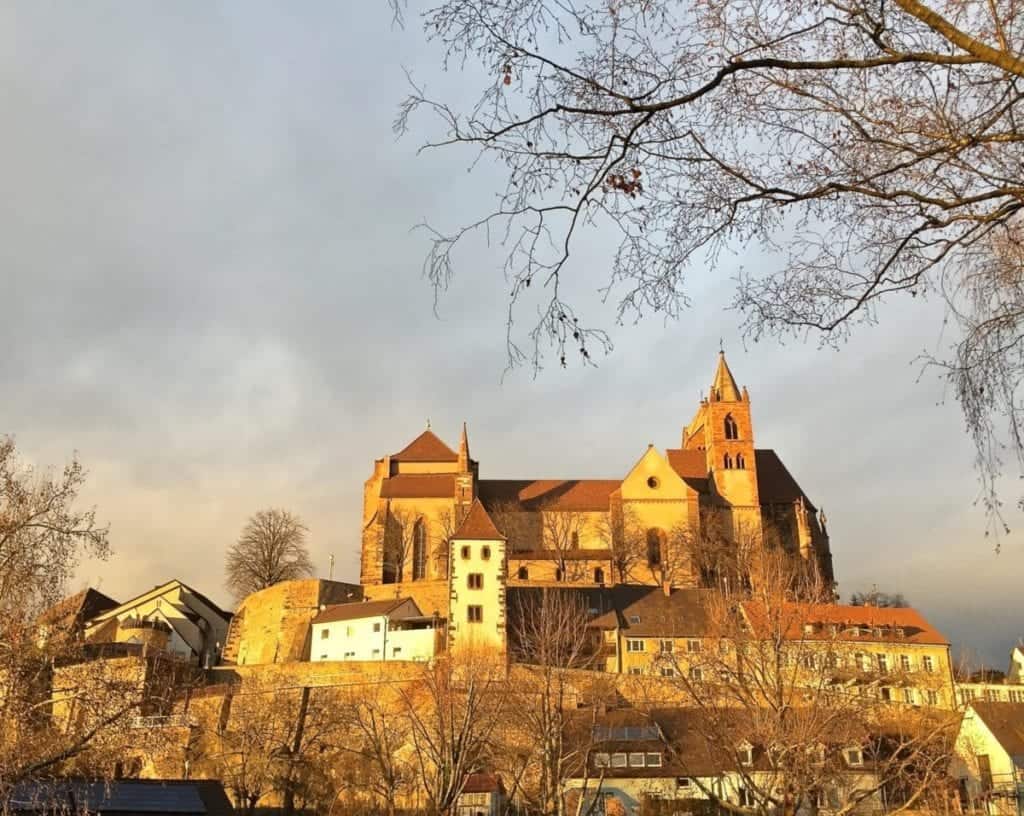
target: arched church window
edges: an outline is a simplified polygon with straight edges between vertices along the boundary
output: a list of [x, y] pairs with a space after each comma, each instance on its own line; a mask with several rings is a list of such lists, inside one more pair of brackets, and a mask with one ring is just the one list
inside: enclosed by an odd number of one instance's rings
[[745, 460], [743, 454], [737, 454], [736, 459], [736, 465], [735, 465], [737, 469], [745, 469]]
[[659, 566], [662, 560], [662, 547], [664, 535], [662, 531], [656, 528], [652, 528], [647, 531], [647, 559], [648, 565], [652, 567]]
[[412, 576], [413, 580], [422, 580], [426, 578], [427, 554], [426, 525], [421, 517], [415, 523], [413, 531]]
[[517, 572], [517, 576], [519, 580], [529, 580], [529, 572], [526, 566], [519, 567]]
[[723, 464], [725, 469], [733, 469], [733, 462], [732, 458], [730, 454], [726, 453], [724, 456]]
[[594, 569], [594, 582], [598, 584], [604, 584], [604, 573], [602, 568], [598, 567]]
[[725, 439], [730, 440], [734, 440], [739, 438], [738, 433], [738, 427], [736, 422], [732, 416], [729, 413], [724, 420]]

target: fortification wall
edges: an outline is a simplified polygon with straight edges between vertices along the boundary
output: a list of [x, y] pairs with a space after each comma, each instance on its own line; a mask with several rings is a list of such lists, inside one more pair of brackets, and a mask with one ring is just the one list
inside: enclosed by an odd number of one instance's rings
[[308, 649], [310, 622], [321, 606], [359, 600], [363, 597], [360, 585], [315, 579], [282, 582], [246, 597], [235, 612], [223, 654], [223, 662], [230, 664], [246, 665], [295, 662], [308, 659]]

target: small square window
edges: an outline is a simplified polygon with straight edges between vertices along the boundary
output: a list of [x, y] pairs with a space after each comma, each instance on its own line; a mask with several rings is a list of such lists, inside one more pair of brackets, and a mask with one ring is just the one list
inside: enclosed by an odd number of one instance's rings
[[628, 762], [629, 760], [629, 767], [638, 768], [644, 767], [645, 754], [641, 752], [633, 752], [629, 754]]
[[688, 639], [687, 642], [687, 649], [688, 653], [700, 653], [702, 648], [701, 640], [697, 639]]
[[483, 620], [483, 607], [480, 605], [469, 605], [467, 608], [467, 622], [472, 623], [481, 623]]
[[660, 669], [661, 676], [666, 677], [672, 677], [676, 675], [676, 672], [674, 668], [670, 666], [662, 666]]
[[662, 755], [658, 752], [648, 752], [646, 755], [646, 767], [662, 767]]
[[701, 667], [691, 667], [689, 670], [689, 677], [691, 681], [696, 682], [701, 682], [703, 679], [703, 675]]
[[642, 671], [641, 667], [637, 667], [629, 667], [628, 672], [629, 675], [641, 675]]
[[614, 753], [611, 758], [611, 767], [616, 768], [622, 768], [627, 767], [627, 755], [624, 753]]
[[489, 560], [491, 556], [491, 547], [484, 545], [481, 550], [481, 558], [484, 560]]
[[373, 624], [373, 633], [377, 633], [381, 632], [381, 622], [377, 622]]
[[660, 653], [673, 653], [674, 643], [672, 640], [664, 640], [664, 639], [660, 641]]
[[598, 768], [605, 768], [610, 767], [611, 762], [609, 753], [596, 753], [594, 756], [594, 766]]
[[847, 763], [851, 766], [861, 766], [863, 763], [863, 755], [862, 750], [858, 747], [851, 748], [848, 748], [844, 753]]
[[478, 590], [483, 589], [483, 574], [479, 573], [470, 573], [467, 577], [467, 588], [474, 590]]
[[329, 629], [325, 627], [321, 631], [320, 636], [321, 640], [325, 640], [329, 638], [329, 633], [330, 635]]
[[461, 549], [461, 556], [463, 560], [468, 560], [470, 557], [470, 548], [468, 545], [464, 545]]
[[638, 615], [631, 615], [629, 618], [629, 623], [633, 625], [637, 625], [641, 623], [641, 617]]
[[685, 789], [689, 789], [692, 785], [691, 779], [687, 777], [678, 777], [676, 780], [676, 784], [678, 788]]

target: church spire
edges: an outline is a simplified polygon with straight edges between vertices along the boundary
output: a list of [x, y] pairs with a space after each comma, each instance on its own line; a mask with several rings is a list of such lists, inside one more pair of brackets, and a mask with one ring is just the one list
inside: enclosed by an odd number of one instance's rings
[[717, 367], [713, 383], [711, 387], [711, 401], [739, 402], [743, 399], [739, 388], [726, 361], [724, 351], [720, 350]]
[[468, 472], [470, 459], [468, 437], [466, 422], [463, 422], [458, 455], [458, 466], [460, 472]]

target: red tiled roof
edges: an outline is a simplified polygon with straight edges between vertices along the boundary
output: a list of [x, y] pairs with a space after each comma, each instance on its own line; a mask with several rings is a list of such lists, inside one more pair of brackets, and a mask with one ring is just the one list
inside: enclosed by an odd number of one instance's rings
[[427, 429], [398, 453], [392, 454], [391, 458], [396, 461], [417, 462], [454, 462], [458, 461], [458, 455], [430, 430]]
[[466, 776], [462, 791], [464, 793], [500, 793], [504, 794], [504, 787], [500, 776], [495, 774], [483, 773], [473, 773]]
[[482, 502], [490, 508], [504, 504], [520, 505], [524, 511], [553, 510], [588, 512], [609, 510], [610, 495], [620, 487], [622, 480], [599, 480], [595, 479], [573, 480], [479, 480], [478, 493]]
[[493, 521], [487, 513], [482, 503], [477, 498], [471, 507], [469, 512], [452, 537], [453, 540], [501, 540], [505, 538], [495, 525]]
[[689, 487], [701, 493], [709, 493], [707, 463], [705, 451], [701, 450], [668, 449], [666, 453], [670, 465]]
[[454, 474], [448, 473], [439, 474], [400, 474], [386, 478], [382, 481], [381, 492], [381, 498], [452, 498], [455, 494]]
[[416, 609], [416, 616], [421, 614], [419, 608], [411, 598], [397, 598], [388, 600], [368, 601], [359, 601], [329, 606], [312, 619], [312, 623], [325, 623], [385, 615], [389, 614], [407, 601], [411, 601]]
[[[949, 641], [916, 610], [908, 607], [903, 608], [784, 602], [776, 609], [766, 610], [763, 604], [748, 601], [742, 604], [744, 615], [755, 631], [767, 631], [771, 628], [785, 628], [785, 635], [794, 639], [881, 641], [888, 642], [900, 640], [911, 643], [948, 645]], [[804, 632], [805, 624], [816, 624], [814, 631]], [[860, 628], [857, 635], [846, 631], [856, 626]], [[834, 635], [831, 630], [832, 625], [838, 627]], [[777, 623], [771, 623], [768, 618], [777, 618]], [[874, 629], [881, 629], [880, 634], [875, 634]], [[902, 636], [894, 630], [902, 629]]]

